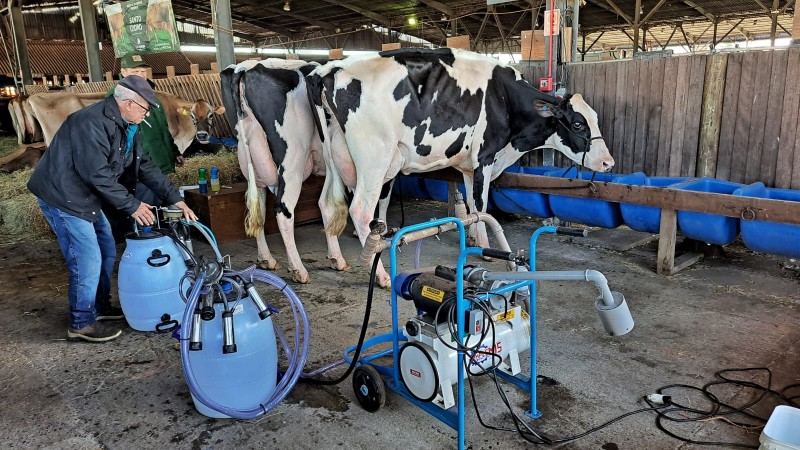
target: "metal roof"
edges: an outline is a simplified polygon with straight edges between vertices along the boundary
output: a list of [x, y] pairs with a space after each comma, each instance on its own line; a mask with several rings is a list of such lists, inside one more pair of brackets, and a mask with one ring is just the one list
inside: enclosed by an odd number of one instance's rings
[[[485, 0], [420, 0], [416, 1], [352, 0], [230, 0], [233, 35], [258, 45], [279, 45], [303, 47], [303, 42], [316, 45], [327, 40], [330, 48], [342, 43], [335, 41], [336, 37], [346, 36], [358, 30], [380, 36], [382, 42], [397, 42], [397, 32], [419, 37], [442, 46], [448, 36], [469, 34], [472, 42], [495, 43], [509, 39], [518, 41], [521, 30], [543, 27], [543, 10], [553, 1], [557, 4], [563, 0], [536, 0], [514, 1], [488, 6]], [[729, 37], [747, 39], [769, 36], [771, 8], [778, 18], [778, 36], [785, 36], [790, 28], [796, 2], [792, 0], [642, 0], [640, 18], [656, 41], [665, 41], [677, 26], [688, 32], [687, 40], [693, 40], [715, 20], [720, 24], [720, 36], [733, 29]], [[600, 44], [630, 46], [632, 40], [620, 30], [630, 33], [635, 17], [636, 0], [580, 0], [583, 5], [580, 11], [581, 33], [591, 39], [606, 31]], [[171, 0], [178, 21], [214, 28], [209, 0]], [[34, 9], [41, 4], [76, 7], [77, 0], [26, 0], [23, 9]], [[408, 25], [410, 16], [417, 20], [417, 25]], [[571, 7], [573, 0], [566, 0], [567, 7]]]

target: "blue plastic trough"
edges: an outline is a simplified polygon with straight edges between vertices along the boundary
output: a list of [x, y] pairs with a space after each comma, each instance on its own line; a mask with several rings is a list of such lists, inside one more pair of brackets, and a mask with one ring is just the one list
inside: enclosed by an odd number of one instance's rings
[[[696, 212], [677, 211], [678, 226], [685, 237], [713, 244], [726, 245], [732, 243], [738, 235], [739, 229], [739, 220], [735, 218]], [[689, 181], [672, 186], [670, 188], [694, 191], [723, 194], [731, 194], [743, 185], [741, 184], [709, 178], [696, 179], [698, 180]]]
[[[587, 225], [608, 228], [616, 228], [623, 222], [619, 204], [617, 203], [600, 200], [554, 195], [550, 194], [549, 199], [550, 208], [556, 217], [564, 221], [581, 223]], [[604, 173], [579, 172], [574, 167], [567, 170], [559, 169], [545, 173], [546, 176], [569, 178], [576, 178], [582, 180], [593, 180], [597, 182], [614, 182], [620, 175]]]
[[[620, 203], [620, 210], [625, 224], [633, 230], [650, 233], [658, 233], [660, 229], [661, 209], [656, 207], [652, 207], [626, 203]], [[641, 172], [631, 174], [622, 176], [613, 181], [617, 183], [641, 186], [666, 187], [689, 180], [691, 178], [679, 177], [647, 177]]]
[[430, 199], [423, 183], [424, 180], [417, 176], [413, 175], [399, 175], [396, 179], [393, 188], [393, 192], [399, 195], [406, 197], [416, 198], [425, 200]]
[[[548, 218], [554, 216], [550, 208], [547, 194], [509, 188], [493, 188], [490, 190], [491, 198], [498, 209], [507, 213], [533, 216], [543, 218]], [[525, 167], [517, 165], [512, 165], [504, 171], [506, 172], [537, 175], [543, 175], [548, 172], [559, 169], [553, 166]]]
[[[754, 220], [750, 220], [746, 217], [739, 220], [741, 228], [742, 239], [747, 247], [755, 251], [779, 255], [791, 258], [800, 258], [800, 225], [795, 225]], [[800, 191], [787, 189], [767, 188], [761, 181], [735, 190], [732, 195], [789, 201], [800, 202]]]

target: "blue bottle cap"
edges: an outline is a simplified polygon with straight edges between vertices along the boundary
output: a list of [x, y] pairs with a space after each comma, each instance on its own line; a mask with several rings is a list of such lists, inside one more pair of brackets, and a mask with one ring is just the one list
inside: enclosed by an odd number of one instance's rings
[[211, 170], [211, 177], [214, 178], [218, 178], [218, 170], [220, 170], [216, 167], [212, 167]]

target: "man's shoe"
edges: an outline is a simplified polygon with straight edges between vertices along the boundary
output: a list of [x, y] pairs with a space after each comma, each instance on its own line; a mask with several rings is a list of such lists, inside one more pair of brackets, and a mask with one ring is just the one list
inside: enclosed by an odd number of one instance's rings
[[83, 340], [91, 342], [104, 342], [112, 340], [118, 337], [122, 334], [122, 330], [115, 328], [99, 322], [94, 322], [94, 323], [79, 329], [68, 328], [67, 337], [72, 340]]
[[120, 307], [111, 306], [109, 309], [103, 312], [98, 312], [96, 319], [97, 321], [120, 320], [125, 318], [123, 311]]

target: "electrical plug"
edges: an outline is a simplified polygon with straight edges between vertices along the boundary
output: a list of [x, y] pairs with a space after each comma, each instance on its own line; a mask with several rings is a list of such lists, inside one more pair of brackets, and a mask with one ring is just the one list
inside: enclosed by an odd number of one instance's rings
[[654, 404], [665, 405], [669, 405], [671, 402], [671, 396], [654, 393], [647, 396], [647, 400]]

